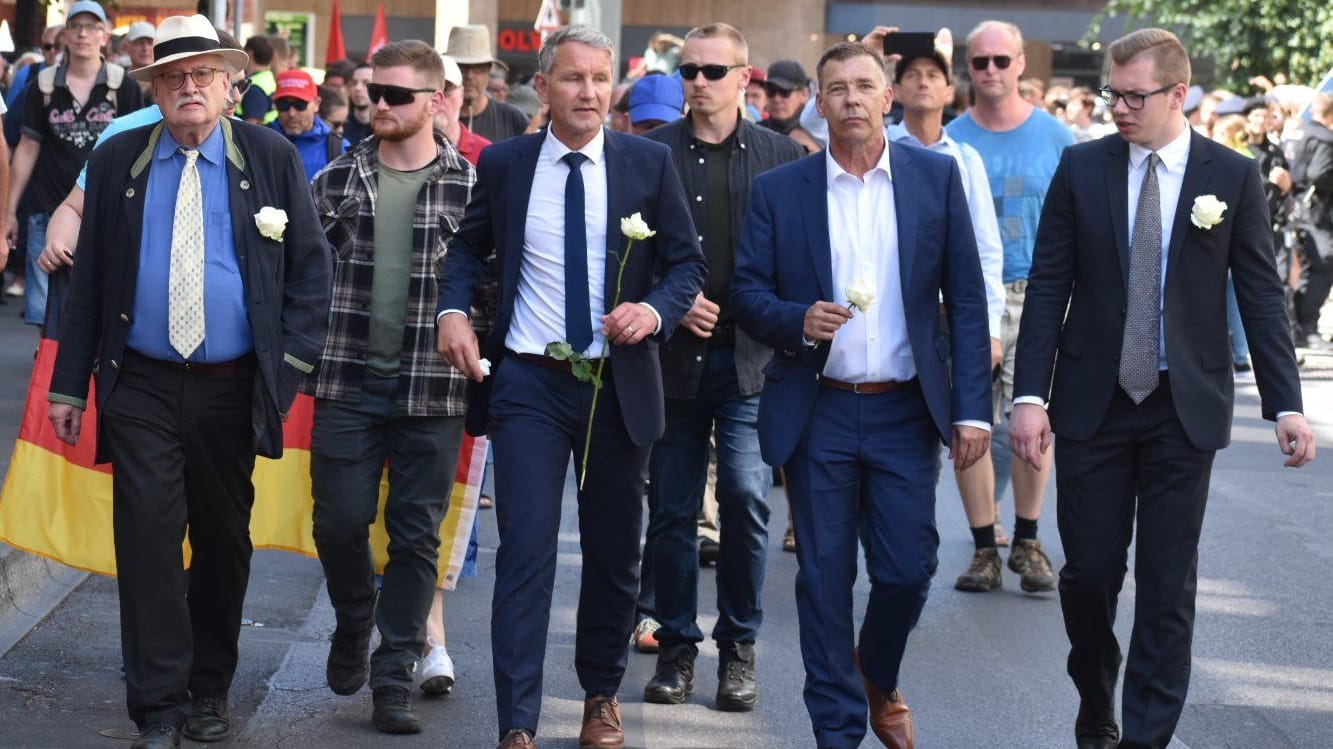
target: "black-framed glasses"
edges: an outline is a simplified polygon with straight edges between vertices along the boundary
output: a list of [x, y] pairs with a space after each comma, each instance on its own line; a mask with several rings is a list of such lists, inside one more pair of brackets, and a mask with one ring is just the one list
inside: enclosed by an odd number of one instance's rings
[[1005, 70], [1009, 68], [1013, 61], [1013, 57], [1008, 55], [997, 55], [993, 56], [979, 56], [971, 58], [970, 62], [972, 69], [979, 72], [987, 70], [992, 62], [998, 70]]
[[390, 106], [402, 106], [412, 103], [415, 99], [415, 95], [419, 93], [433, 93], [438, 89], [430, 88], [408, 88], [389, 84], [370, 83], [366, 85], [368, 97], [373, 104], [378, 104], [382, 99]]
[[[188, 75], [197, 87], [202, 88], [210, 85], [213, 81], [216, 74], [222, 70], [210, 67], [202, 67], [189, 71]], [[169, 90], [177, 90], [183, 87], [187, 73], [183, 71], [171, 71], [159, 74], [156, 78], [164, 84]]]
[[284, 97], [273, 101], [274, 108], [280, 113], [284, 113], [294, 108], [297, 112], [305, 112], [309, 106], [309, 102], [299, 99], [288, 97]]
[[1169, 84], [1149, 92], [1140, 93], [1136, 92], [1123, 92], [1112, 89], [1109, 85], [1101, 87], [1098, 92], [1100, 97], [1109, 107], [1113, 107], [1119, 102], [1123, 100], [1127, 107], [1132, 110], [1142, 110], [1149, 97], [1172, 90], [1176, 84]]
[[678, 70], [683, 80], [694, 81], [701, 71], [708, 81], [717, 81], [723, 79], [731, 70], [749, 67], [745, 64], [736, 64], [732, 65], [712, 64], [700, 65], [692, 63], [679, 65]]
[[90, 34], [102, 32], [105, 27], [99, 23], [74, 23], [66, 25], [66, 30], [76, 35], [86, 32]]

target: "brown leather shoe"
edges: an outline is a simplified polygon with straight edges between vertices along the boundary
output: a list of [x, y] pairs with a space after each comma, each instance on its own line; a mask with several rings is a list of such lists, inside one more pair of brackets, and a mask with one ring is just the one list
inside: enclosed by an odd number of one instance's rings
[[585, 700], [582, 729], [579, 738], [579, 749], [621, 749], [624, 744], [624, 735], [622, 725], [620, 706], [616, 697], [595, 696]]
[[523, 729], [511, 729], [505, 735], [497, 747], [497, 749], [536, 749], [536, 745], [532, 735]]
[[915, 732], [911, 711], [903, 699], [900, 690], [896, 689], [886, 695], [868, 679], [864, 679], [870, 715], [870, 724], [874, 734], [889, 749], [915, 749]]

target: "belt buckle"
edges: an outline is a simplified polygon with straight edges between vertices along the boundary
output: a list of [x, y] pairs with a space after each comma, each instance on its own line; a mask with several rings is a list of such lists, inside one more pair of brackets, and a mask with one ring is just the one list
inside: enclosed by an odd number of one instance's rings
[[861, 385], [863, 383], [849, 383], [851, 386], [851, 391], [855, 394], [862, 394]]

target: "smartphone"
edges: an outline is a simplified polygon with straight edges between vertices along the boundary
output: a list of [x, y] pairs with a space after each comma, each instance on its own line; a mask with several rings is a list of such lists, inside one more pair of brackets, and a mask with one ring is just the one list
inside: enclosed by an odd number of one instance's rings
[[901, 55], [903, 59], [910, 59], [923, 56], [931, 56], [934, 52], [934, 32], [896, 32], [885, 34], [883, 40], [883, 51], [886, 58], [891, 55]]

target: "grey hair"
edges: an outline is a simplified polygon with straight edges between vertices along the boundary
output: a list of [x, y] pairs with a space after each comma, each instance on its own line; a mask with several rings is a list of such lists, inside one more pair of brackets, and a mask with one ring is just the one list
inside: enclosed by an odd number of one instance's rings
[[553, 66], [557, 47], [566, 42], [575, 42], [606, 51], [610, 54], [613, 70], [615, 66], [615, 48], [610, 38], [594, 27], [580, 24], [563, 27], [549, 35], [544, 42], [538, 54], [539, 71], [545, 76], [549, 74]]

